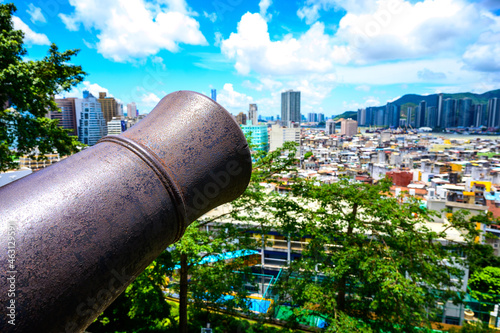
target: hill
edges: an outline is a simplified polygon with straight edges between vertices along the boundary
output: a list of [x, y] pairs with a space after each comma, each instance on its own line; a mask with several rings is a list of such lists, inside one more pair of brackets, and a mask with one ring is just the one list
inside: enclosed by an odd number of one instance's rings
[[336, 121], [342, 118], [346, 119], [350, 118], [354, 120], [357, 120], [357, 111], [345, 111], [345, 112], [341, 114], [334, 117], [335, 122]]

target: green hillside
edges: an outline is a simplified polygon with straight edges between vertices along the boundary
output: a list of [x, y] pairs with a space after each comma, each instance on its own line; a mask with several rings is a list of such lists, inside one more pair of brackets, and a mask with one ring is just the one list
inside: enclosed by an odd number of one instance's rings
[[342, 118], [346, 119], [350, 118], [354, 120], [357, 120], [357, 111], [345, 111], [345, 112], [341, 114], [334, 117], [334, 119], [335, 121], [340, 119]]

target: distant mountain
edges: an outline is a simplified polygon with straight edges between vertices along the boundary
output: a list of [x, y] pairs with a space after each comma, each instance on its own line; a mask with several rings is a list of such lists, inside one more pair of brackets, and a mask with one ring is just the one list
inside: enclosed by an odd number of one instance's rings
[[350, 118], [354, 120], [357, 120], [357, 111], [345, 111], [345, 112], [341, 114], [334, 117], [335, 122], [336, 121], [342, 118], [346, 119]]
[[[443, 100], [449, 98], [455, 99], [470, 98], [474, 104], [487, 104], [489, 99], [496, 97], [500, 99], [500, 89], [479, 94], [468, 93], [443, 94]], [[422, 100], [426, 101], [427, 107], [432, 106], [437, 106], [438, 94], [424, 95], [411, 94], [407, 94], [396, 100], [390, 103], [399, 106], [410, 103], [418, 105]]]

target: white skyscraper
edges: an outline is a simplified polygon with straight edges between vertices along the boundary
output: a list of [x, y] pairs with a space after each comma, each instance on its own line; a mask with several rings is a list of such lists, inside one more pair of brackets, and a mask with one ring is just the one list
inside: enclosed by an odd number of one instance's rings
[[257, 104], [250, 104], [249, 107], [248, 120], [251, 120], [253, 125], [257, 125], [258, 123], [258, 111]]
[[78, 127], [78, 135], [79, 141], [90, 146], [95, 145], [103, 136], [107, 135], [107, 130], [106, 121], [103, 115], [99, 101], [92, 94], [87, 91], [83, 91], [83, 99], [75, 99], [75, 110]]
[[134, 102], [130, 102], [132, 103], [127, 104], [127, 116], [130, 117], [137, 117], [137, 112], [136, 103]]

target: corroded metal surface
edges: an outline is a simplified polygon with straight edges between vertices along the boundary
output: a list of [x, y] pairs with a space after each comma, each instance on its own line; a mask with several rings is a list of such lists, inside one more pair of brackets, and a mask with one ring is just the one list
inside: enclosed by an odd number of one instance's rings
[[[239, 196], [247, 186], [251, 172], [251, 158], [245, 138], [230, 114], [209, 98], [193, 92], [181, 91], [166, 96], [146, 118], [122, 135], [104, 138], [96, 145], [47, 168], [0, 188], [0, 235], [3, 249], [0, 253], [0, 301], [4, 313], [0, 314], [0, 332], [80, 332], [86, 327], [170, 244], [180, 238], [188, 225], [209, 210]], [[7, 252], [9, 232], [15, 244], [15, 260], [10, 270]], [[10, 324], [9, 310], [4, 310], [15, 300], [15, 326]], [[14, 285], [14, 294], [8, 294]]]

